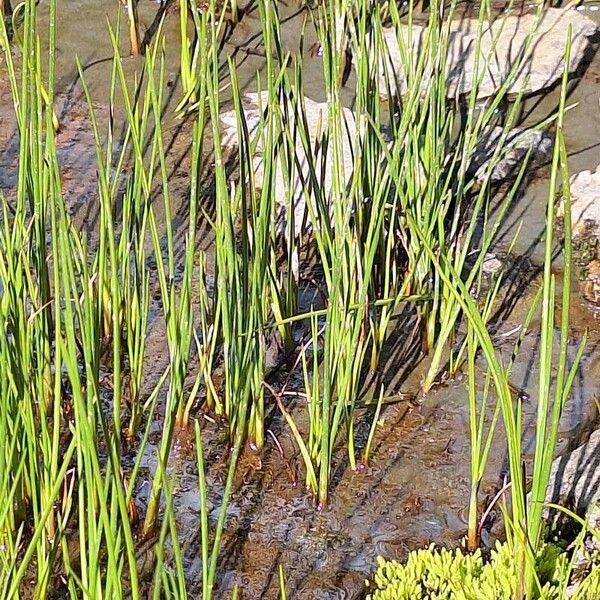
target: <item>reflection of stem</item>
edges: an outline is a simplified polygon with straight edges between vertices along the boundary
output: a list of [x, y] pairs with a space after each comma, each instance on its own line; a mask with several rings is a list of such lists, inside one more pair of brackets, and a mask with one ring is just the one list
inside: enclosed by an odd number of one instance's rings
[[236, 0], [231, 0], [231, 6], [230, 4], [231, 12], [231, 21], [234, 25], [238, 23], [239, 19], [239, 12], [238, 1]]
[[12, 15], [13, 12], [10, 0], [0, 0], [0, 14], [8, 17]]
[[141, 46], [139, 33], [137, 9], [137, 0], [127, 0], [127, 8], [129, 20], [129, 30], [131, 53], [134, 56], [139, 56], [141, 53]]
[[492, 500], [482, 515], [478, 525], [477, 536], [480, 537], [483, 526], [490, 513], [496, 504], [508, 490], [511, 486], [511, 482], [505, 482], [503, 486], [497, 493]]

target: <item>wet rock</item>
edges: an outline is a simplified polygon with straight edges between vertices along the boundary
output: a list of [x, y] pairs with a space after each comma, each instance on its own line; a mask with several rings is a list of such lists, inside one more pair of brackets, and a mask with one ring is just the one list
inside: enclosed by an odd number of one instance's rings
[[[478, 89], [478, 98], [485, 98], [494, 95], [511, 78], [507, 91], [511, 94], [535, 92], [549, 87], [559, 80], [563, 71], [568, 27], [572, 26], [572, 44], [568, 72], [574, 72], [583, 59], [588, 46], [588, 38], [596, 33], [598, 27], [592, 20], [571, 9], [546, 9], [539, 18], [536, 14], [514, 15], [499, 18], [484, 27], [477, 57], [477, 45], [478, 19], [462, 19], [451, 22], [448, 45], [448, 56], [446, 65], [448, 97], [456, 97], [470, 92], [479, 72], [481, 79]], [[396, 32], [394, 28], [385, 28], [384, 35], [389, 51], [387, 69], [396, 75], [400, 93], [406, 92], [406, 76], [400, 69], [403, 62]], [[403, 27], [400, 32], [407, 46], [413, 48], [413, 53], [418, 53], [423, 44], [425, 29], [413, 24], [410, 41], [408, 27]], [[516, 63], [522, 65], [513, 77], [511, 71]], [[382, 68], [382, 89], [385, 89], [385, 80]], [[533, 30], [531, 44], [527, 44], [528, 38]]]
[[494, 253], [487, 253], [484, 258], [482, 267], [485, 274], [489, 275], [493, 275], [501, 271], [503, 264], [497, 257]]
[[[309, 190], [310, 196], [314, 198], [311, 163], [314, 167], [316, 180], [323, 193], [329, 194], [332, 187], [333, 178], [332, 174], [333, 156], [332, 145], [324, 143], [328, 126], [328, 110], [327, 103], [316, 102], [308, 98], [303, 99], [310, 151], [310, 161], [300, 135], [299, 127], [302, 123], [297, 126], [293, 99], [286, 96], [279, 104], [279, 108], [286, 117], [292, 139], [295, 139], [295, 167], [291, 177], [287, 175], [285, 151], [279, 151], [273, 185], [276, 201], [279, 205], [279, 224], [282, 231], [286, 210], [286, 197], [292, 197], [294, 204], [294, 218], [296, 236], [303, 231], [303, 222], [307, 216], [305, 190]], [[342, 125], [345, 129], [342, 146], [342, 172], [344, 186], [349, 183], [354, 164], [353, 145], [357, 126], [353, 111], [344, 107]], [[258, 132], [261, 119], [261, 111], [265, 111], [268, 100], [268, 92], [263, 92], [260, 96], [255, 93], [246, 94], [244, 110], [248, 128], [251, 135]], [[238, 126], [235, 111], [229, 111], [221, 115], [223, 143], [226, 147], [238, 147]], [[255, 174], [255, 185], [259, 188], [263, 187], [265, 174], [261, 139], [259, 138], [253, 163]]]
[[574, 238], [593, 236], [600, 239], [600, 164], [594, 172], [586, 170], [572, 176], [570, 181], [571, 201], [571, 211], [573, 234]]
[[592, 433], [587, 442], [569, 454], [558, 458], [553, 462], [546, 500], [570, 508], [582, 516], [591, 505], [600, 483], [600, 429]]
[[524, 160], [529, 156], [529, 167], [535, 167], [545, 163], [551, 157], [553, 146], [552, 138], [546, 132], [538, 130], [517, 128], [510, 131], [503, 141], [504, 129], [498, 126], [491, 129], [489, 133], [481, 136], [481, 141], [474, 151], [469, 171], [480, 183], [485, 180], [490, 169], [490, 163], [500, 142], [503, 148], [491, 173], [491, 180], [495, 182], [504, 180], [517, 175]]

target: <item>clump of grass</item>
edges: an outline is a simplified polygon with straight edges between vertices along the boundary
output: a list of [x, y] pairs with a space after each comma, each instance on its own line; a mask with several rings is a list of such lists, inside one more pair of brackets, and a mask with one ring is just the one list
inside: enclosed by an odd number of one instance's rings
[[[435, 255], [424, 234], [419, 235], [431, 259], [464, 311], [467, 321], [467, 357], [471, 422], [472, 488], [469, 515], [468, 548], [476, 553], [469, 557], [459, 552], [436, 551], [432, 548], [412, 553], [405, 565], [381, 561], [376, 578], [378, 589], [371, 597], [398, 599], [420, 595], [427, 596], [446, 593], [456, 586], [456, 591], [469, 597], [544, 598], [561, 597], [570, 581], [572, 563], [566, 555], [545, 545], [543, 512], [560, 419], [582, 356], [585, 341], [584, 337], [571, 364], [567, 360], [571, 271], [571, 238], [569, 182], [563, 130], [567, 77], [566, 72], [563, 77], [547, 209], [544, 272], [542, 284], [524, 323], [524, 331], [529, 327], [534, 316], [541, 306], [540, 375], [537, 396], [536, 442], [533, 460], [531, 493], [527, 499], [523, 469], [522, 438], [523, 431], [521, 398], [514, 399], [509, 380], [519, 341], [508, 365], [502, 364], [486, 326], [490, 303], [482, 311], [470, 296], [459, 274], [450, 266], [448, 257]], [[510, 480], [510, 505], [504, 504], [507, 543], [496, 548], [489, 563], [483, 564], [478, 548], [477, 490], [485, 469], [497, 421], [501, 414], [506, 432]], [[565, 234], [563, 250], [564, 266], [560, 329], [558, 339], [558, 359], [553, 358], [555, 343], [554, 312], [557, 299], [555, 277], [552, 270], [555, 222], [555, 191], [559, 175], [565, 200]], [[476, 356], [479, 351], [485, 356], [487, 371], [480, 405], [476, 397]], [[587, 598], [597, 582], [594, 575], [575, 591], [575, 597]], [[493, 386], [497, 404], [490, 408], [490, 387]], [[492, 419], [486, 430], [485, 420], [492, 409]], [[549, 565], [542, 562], [549, 558], [553, 562]]]
[[[480, 7], [475, 42], [476, 62], [468, 98], [448, 100], [448, 60], [454, 4], [446, 10], [433, 2], [417, 54], [414, 50], [411, 29], [413, 4], [409, 4], [408, 27], [401, 20], [397, 7], [391, 3], [389, 10], [394, 35], [402, 60], [402, 65], [390, 65], [385, 37], [380, 26], [377, 35], [383, 48], [376, 63], [382, 72], [389, 101], [397, 103], [397, 113], [391, 121], [392, 153], [398, 156], [392, 175], [400, 218], [399, 228], [406, 253], [410, 290], [430, 297], [417, 308], [422, 327], [424, 352], [430, 354], [430, 364], [422, 386], [426, 393], [439, 378], [446, 360], [452, 372], [460, 366], [454, 346], [461, 315], [461, 308], [438, 274], [411, 223], [416, 223], [435, 252], [448, 258], [457, 274], [464, 280], [468, 289], [473, 288], [481, 277], [484, 258], [493, 242], [500, 223], [521, 185], [527, 161], [522, 166], [500, 205], [491, 210], [492, 195], [491, 176], [505, 152], [503, 145], [519, 112], [522, 97], [517, 95], [501, 125], [500, 141], [486, 166], [484, 177], [476, 181], [471, 171], [472, 158], [488, 132], [497, 122], [498, 109], [506, 99], [506, 93], [522, 66], [530, 40], [524, 46], [521, 60], [516, 61], [497, 92], [482, 104], [478, 99], [479, 84], [493, 55], [482, 56], [479, 43], [490, 13], [486, 2]], [[407, 80], [402, 96], [398, 97], [400, 73]]]
[[[264, 446], [264, 381], [266, 369], [267, 345], [275, 340], [272, 334], [274, 320], [278, 321], [277, 328], [284, 344], [290, 344], [289, 324], [284, 322], [290, 302], [286, 300], [296, 290], [278, 272], [276, 213], [273, 189], [278, 158], [276, 153], [282, 128], [277, 111], [263, 111], [263, 105], [259, 107], [258, 127], [253, 131], [248, 124], [235, 68], [230, 64], [229, 69], [234, 108], [239, 176], [237, 183], [228, 185], [220, 123], [219, 77], [218, 58], [216, 53], [212, 55], [211, 78], [207, 80], [207, 102], [211, 117], [215, 167], [215, 216], [209, 217], [215, 236], [215, 284], [210, 304], [212, 308], [212, 336], [220, 345], [223, 373], [222, 394], [210, 392], [216, 411], [229, 419], [231, 439], [235, 440], [239, 434], [248, 437], [249, 444], [257, 450]], [[274, 6], [269, 2], [260, 2], [259, 7], [264, 25], [266, 56], [266, 98], [269, 106], [275, 106], [283, 69], [277, 68], [273, 56], [279, 46], [279, 32]], [[255, 179], [256, 159], [259, 149], [265, 166], [261, 191], [256, 190]], [[218, 30], [213, 28], [209, 32], [202, 28], [198, 35], [211, 35], [211, 44], [218, 44]], [[214, 344], [209, 353], [214, 357]]]
[[[184, 244], [184, 263], [180, 287], [175, 282], [175, 265], [169, 188], [162, 140], [161, 117], [161, 92], [163, 70], [158, 84], [152, 84], [153, 98], [154, 131], [160, 150], [158, 155], [167, 232], [167, 248], [166, 265], [161, 247], [159, 231], [155, 220], [151, 213], [149, 224], [154, 253], [157, 258], [157, 272], [166, 327], [169, 356], [169, 388], [166, 401], [165, 415], [158, 459], [158, 467], [153, 480], [143, 531], [147, 534], [155, 527], [166, 467], [173, 439], [175, 425], [187, 426], [186, 406], [188, 402], [184, 389], [194, 334], [194, 324], [192, 290], [197, 257], [196, 248], [196, 226], [198, 215], [199, 180], [202, 164], [201, 150], [205, 131], [205, 107], [201, 105], [193, 125], [192, 143], [190, 199], [188, 221], [188, 229]], [[205, 88], [201, 88], [201, 94], [205, 94]]]
[[[72, 226], [63, 200], [52, 113], [54, 96], [55, 2], [51, 2], [47, 82], [42, 84], [43, 70], [34, 1], [25, 3], [22, 43], [21, 87], [17, 82], [6, 30], [2, 25], [0, 40], [7, 60], [20, 143], [19, 170], [14, 207], [4, 203], [2, 277], [3, 364], [14, 375], [2, 392], [2, 422], [6, 432], [15, 440], [3, 455], [7, 511], [2, 511], [1, 536], [9, 551], [2, 565], [3, 598], [17, 598], [25, 575], [34, 582], [36, 596], [45, 597], [53, 585], [57, 570], [65, 574], [65, 587], [73, 598], [83, 590], [94, 590], [95, 597], [122, 597], [127, 587], [136, 598], [139, 594], [135, 551], [120, 463], [119, 428], [108, 423], [101, 409], [101, 358], [103, 286], [94, 284], [106, 277], [108, 243], [91, 255], [86, 240]], [[67, 532], [75, 523], [80, 536], [75, 541], [78, 558], [75, 562]], [[100, 458], [99, 445], [106, 447], [106, 460]], [[102, 216], [105, 220], [107, 207], [101, 207]]]
[[[289, 185], [285, 191], [288, 221], [295, 212], [300, 198], [306, 207], [307, 221], [323, 274], [325, 307], [301, 316], [310, 322], [309, 342], [300, 349], [304, 378], [304, 394], [308, 416], [308, 431], [303, 435], [279, 398], [279, 405], [294, 434], [305, 462], [307, 487], [317, 496], [320, 507], [327, 502], [334, 452], [341, 429], [346, 427], [349, 464], [357, 467], [357, 451], [355, 447], [354, 414], [365, 365], [380, 352], [391, 313], [406, 298], [406, 287], [395, 273], [398, 258], [394, 224], [396, 213], [390, 202], [392, 183], [387, 165], [388, 157], [387, 142], [381, 134], [381, 117], [377, 91], [378, 80], [370, 75], [365, 60], [357, 85], [357, 107], [354, 115], [343, 107], [341, 100], [342, 73], [346, 67], [346, 37], [338, 28], [345, 14], [355, 14], [352, 4], [332, 3], [317, 13], [317, 24], [323, 55], [323, 66], [328, 102], [321, 110], [321, 120], [315, 133], [304, 101], [301, 62], [296, 63], [294, 84], [286, 79], [279, 110], [293, 114], [287, 122], [293, 125], [283, 138], [282, 154], [287, 157]], [[355, 33], [357, 44], [366, 43], [368, 13], [363, 11]]]
[[[6, 56], [20, 142], [19, 169], [14, 205], [2, 199], [0, 282], [2, 288], [0, 361], [11, 375], [0, 388], [0, 428], [12, 441], [1, 455], [5, 508], [0, 515], [0, 537], [6, 550], [0, 568], [2, 598], [19, 598], [26, 578], [37, 597], [44, 597], [58, 585], [72, 598], [84, 595], [96, 598], [142, 597], [134, 536], [136, 513], [134, 498], [141, 458], [144, 454], [157, 400], [170, 370], [182, 370], [181, 359], [173, 360], [142, 407], [140, 392], [143, 370], [144, 340], [148, 316], [148, 276], [144, 246], [148, 230], [157, 238], [157, 228], [150, 202], [153, 170], [166, 173], [160, 126], [163, 86], [155, 83], [159, 43], [146, 56], [147, 88], [132, 101], [118, 57], [116, 39], [110, 102], [113, 107], [118, 80], [128, 118], [121, 150], [115, 154], [114, 123], [109, 121], [106, 143], [102, 144], [94, 110], [89, 111], [96, 140], [99, 208], [98, 243], [94, 246], [72, 225], [62, 193], [52, 112], [54, 94], [55, 2], [51, 2], [48, 78], [44, 84], [35, 2], [25, 3], [21, 66], [14, 65], [5, 27], [0, 28], [0, 43]], [[171, 498], [167, 492], [161, 540], [154, 556], [163, 565], [166, 531], [170, 536], [177, 571], [173, 576], [163, 569], [152, 590], [156, 598], [168, 590], [172, 597], [187, 598]], [[147, 419], [142, 440], [137, 447], [133, 469], [125, 475], [122, 462], [123, 353], [129, 356], [131, 402], [130, 439], [135, 435], [144, 415]], [[120, 192], [124, 176], [123, 164], [131, 151], [133, 165], [124, 192]], [[112, 415], [106, 414], [106, 380], [110, 380]], [[145, 142], [150, 139], [149, 159], [145, 160]], [[118, 203], [123, 199], [130, 204], [118, 212]], [[156, 480], [167, 485], [160, 468]], [[15, 75], [21, 67], [21, 85]], [[89, 90], [82, 82], [90, 105]]]
[[[462, 309], [423, 246], [422, 235], [437, 254], [446, 258], [469, 289], [481, 279], [483, 258], [490, 247], [499, 223], [522, 181], [523, 169], [489, 224], [490, 177], [478, 188], [469, 172], [471, 156], [505, 94], [502, 90], [481, 113], [475, 110], [477, 80], [469, 104], [465, 129], [457, 141], [454, 131], [461, 107], [447, 101], [446, 70], [450, 12], [442, 22], [439, 11], [433, 9], [418, 56], [411, 55], [397, 8], [390, 8], [400, 49], [405, 49], [402, 68], [407, 78], [407, 90], [384, 133], [384, 119], [378, 100], [382, 95], [380, 73], [372, 65], [388, 65], [380, 8], [347, 2], [333, 2], [316, 14], [322, 52], [328, 104], [314, 145], [303, 100], [300, 60], [297, 64], [295, 82], [283, 93], [283, 106], [292, 106], [294, 128], [284, 136], [284, 154], [294, 157], [288, 164], [299, 165], [287, 175], [300, 179], [312, 236], [324, 274], [326, 306], [321, 320], [314, 313], [311, 323], [311, 357], [301, 349], [310, 429], [304, 437], [296, 426], [292, 427], [306, 464], [308, 486], [325, 503], [333, 450], [341, 425], [346, 425], [350, 466], [356, 467], [354, 440], [354, 410], [366, 364], [375, 371], [393, 314], [411, 291], [423, 328], [425, 346], [432, 352], [432, 363], [422, 388], [428, 390], [439, 374], [448, 347], [452, 345]], [[348, 42], [353, 51], [357, 68], [354, 122], [350, 123], [340, 98]], [[395, 100], [391, 79], [396, 75], [387, 71], [384, 78], [391, 105]], [[519, 107], [518, 98], [505, 126], [506, 135]], [[285, 202], [293, 208], [298, 199], [288, 190]], [[490, 175], [500, 155], [500, 151], [489, 164]], [[460, 349], [452, 365], [456, 368], [464, 351]], [[284, 415], [291, 426], [291, 414], [284, 409]], [[479, 240], [481, 222], [485, 233]], [[361, 51], [369, 47], [370, 56]]]

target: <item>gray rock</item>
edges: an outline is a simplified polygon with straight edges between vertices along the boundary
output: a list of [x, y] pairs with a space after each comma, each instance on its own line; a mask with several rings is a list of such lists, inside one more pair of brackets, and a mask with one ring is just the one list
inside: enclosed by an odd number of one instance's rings
[[[550, 8], [540, 14], [512, 15], [501, 17], [484, 25], [477, 57], [477, 43], [478, 21], [474, 19], [462, 19], [450, 22], [448, 38], [448, 53], [445, 67], [448, 97], [456, 97], [470, 92], [475, 81], [480, 78], [477, 95], [480, 99], [492, 96], [508, 81], [508, 94], [536, 92], [551, 86], [562, 76], [568, 27], [572, 26], [572, 44], [568, 71], [574, 72], [583, 59], [589, 43], [588, 38], [596, 33], [598, 27], [592, 20], [571, 9]], [[397, 34], [395, 28], [384, 28], [384, 37], [388, 47], [387, 69], [397, 77], [396, 82], [392, 82], [402, 95], [407, 89], [406, 76], [402, 69], [403, 61], [398, 35], [415, 57], [423, 46], [425, 29], [414, 24], [411, 30], [404, 25]], [[382, 89], [386, 89], [383, 59], [380, 63]], [[521, 66], [511, 77], [511, 71], [516, 63]], [[429, 84], [425, 76], [424, 89]], [[425, 73], [432, 73], [430, 67]]]
[[591, 504], [598, 491], [600, 482], [600, 429], [592, 433], [587, 442], [569, 454], [558, 458], [553, 462], [546, 501], [570, 508], [579, 514], [583, 515]]
[[522, 163], [529, 153], [529, 167], [539, 166], [548, 160], [552, 154], [553, 145], [552, 138], [544, 131], [529, 129], [516, 128], [510, 131], [502, 143], [503, 148], [494, 167], [490, 164], [498, 145], [502, 141], [503, 127], [495, 127], [486, 135], [482, 135], [481, 140], [474, 153], [469, 171], [481, 184], [486, 178], [491, 168], [491, 180], [495, 182], [505, 180], [517, 174]]

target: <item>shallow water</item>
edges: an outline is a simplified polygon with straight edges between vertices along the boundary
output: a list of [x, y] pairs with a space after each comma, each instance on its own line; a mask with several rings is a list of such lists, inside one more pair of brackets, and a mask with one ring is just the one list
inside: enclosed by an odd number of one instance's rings
[[[220, 586], [227, 588], [235, 582], [242, 584], [245, 598], [277, 598], [276, 570], [281, 563], [285, 568], [290, 596], [296, 598], [360, 598], [363, 591], [364, 579], [372, 572], [377, 555], [400, 559], [411, 549], [435, 542], [452, 546], [458, 544], [466, 529], [466, 508], [469, 491], [469, 461], [467, 393], [465, 382], [455, 381], [433, 391], [418, 404], [405, 402], [386, 408], [378, 428], [370, 466], [361, 472], [351, 472], [342, 450], [338, 455], [338, 474], [331, 493], [331, 504], [320, 512], [304, 493], [301, 483], [294, 485], [293, 476], [302, 462], [287, 431], [276, 419], [272, 425], [285, 454], [281, 456], [270, 438], [262, 458], [248, 458], [241, 468], [243, 474], [230, 511], [224, 556], [228, 557]], [[596, 419], [594, 399], [600, 392], [598, 374], [598, 331], [592, 335], [581, 373], [561, 422], [559, 450], [566, 450]], [[199, 516], [194, 463], [181, 456], [172, 463], [180, 488], [176, 502], [182, 531], [193, 529]], [[535, 389], [538, 374], [534, 365], [539, 341], [535, 335], [527, 335], [522, 350], [522, 360], [517, 362], [512, 381], [525, 392]], [[488, 473], [481, 487], [482, 506], [492, 497], [500, 484], [506, 467], [503, 439], [499, 430], [492, 449]], [[191, 577], [199, 583], [198, 533], [194, 529], [185, 542]], [[524, 421], [528, 426], [525, 437], [525, 451], [533, 452], [534, 399], [524, 402]], [[514, 331], [525, 315], [517, 311], [502, 323], [498, 336]], [[511, 335], [501, 349], [507, 360], [512, 350]], [[210, 483], [219, 488], [219, 463]], [[408, 384], [402, 391], [417, 391]]]
[[[237, 488], [228, 514], [218, 597], [226, 598], [234, 583], [242, 585], [244, 598], [277, 598], [277, 566], [284, 566], [290, 599], [358, 599], [364, 592], [364, 580], [373, 572], [376, 555], [402, 559], [410, 549], [432, 542], [455, 545], [466, 530], [466, 508], [469, 491], [469, 463], [467, 390], [464, 381], [452, 381], [415, 402], [408, 399], [417, 393], [426, 364], [420, 363], [414, 345], [400, 335], [410, 327], [398, 318], [399, 348], [385, 356], [386, 395], [404, 393], [407, 399], [383, 409], [369, 467], [352, 473], [343, 449], [338, 452], [330, 506], [319, 511], [303, 489], [301, 460], [290, 432], [273, 409], [269, 422], [270, 434], [262, 457], [245, 455], [240, 466]], [[85, 106], [73, 59], [79, 55], [102, 124], [106, 124], [111, 51], [105, 15], [115, 22], [118, 5], [80, 0], [59, 0], [58, 47], [59, 100], [61, 128], [58, 139], [65, 194], [76, 223], [93, 234], [97, 219], [95, 154]], [[516, 334], [539, 283], [535, 274], [543, 253], [539, 240], [543, 232], [548, 183], [542, 167], [512, 209], [503, 242], [507, 245], [519, 222], [523, 223], [521, 236], [515, 247], [514, 302], [508, 304], [496, 332], [500, 350], [508, 360]], [[600, 394], [600, 319], [576, 289], [573, 294], [573, 352], [584, 329], [591, 330], [583, 365], [561, 423], [559, 450], [566, 450], [580, 439], [596, 420], [596, 399]], [[585, 68], [569, 100], [578, 103], [567, 115], [566, 129], [571, 172], [596, 167], [600, 153], [600, 53]], [[182, 440], [172, 455], [170, 470], [175, 482], [175, 504], [192, 597], [198, 597], [201, 575], [196, 464], [188, 444]], [[167, 115], [164, 125], [169, 141], [169, 161], [179, 240], [183, 234], [189, 170], [189, 125]], [[226, 48], [239, 66], [241, 87], [253, 91], [256, 70], [262, 67], [255, 14], [248, 16], [233, 33]], [[0, 66], [0, 189], [9, 194], [14, 185], [17, 145], [10, 102]], [[212, 521], [216, 521], [225, 475], [223, 448], [223, 430], [206, 421], [205, 427]], [[513, 385], [531, 395], [537, 385], [536, 361], [539, 339], [528, 333], [513, 372]], [[168, 360], [162, 321], [155, 301], [148, 342], [149, 386], [163, 372]], [[506, 465], [501, 430], [494, 441], [488, 473], [481, 490], [482, 503], [498, 489]], [[320, 58], [308, 54], [316, 39], [307, 26], [305, 92], [314, 100], [323, 100]], [[297, 48], [303, 16], [297, 5], [282, 6], [284, 41], [291, 51]], [[178, 103], [177, 43], [167, 48], [167, 78], [172, 109]], [[546, 116], [556, 104], [556, 93], [529, 101], [527, 123]], [[141, 66], [141, 59], [128, 57], [124, 14], [120, 15], [123, 63], [130, 78]], [[141, 0], [141, 20], [151, 30], [158, 8], [156, 2]], [[531, 450], [534, 398], [524, 402], [524, 422], [531, 424], [526, 433], [526, 448]], [[164, 32], [177, 41], [179, 24], [176, 12], [165, 19]], [[155, 446], [151, 443], [142, 465], [149, 473], [155, 468]], [[136, 501], [143, 506], [149, 488], [142, 481]], [[211, 237], [207, 232], [200, 236], [203, 247], [210, 251]], [[160, 418], [154, 426], [153, 441], [160, 437]], [[415, 367], [410, 374], [400, 368], [409, 363]], [[371, 413], [363, 411], [367, 427]]]

